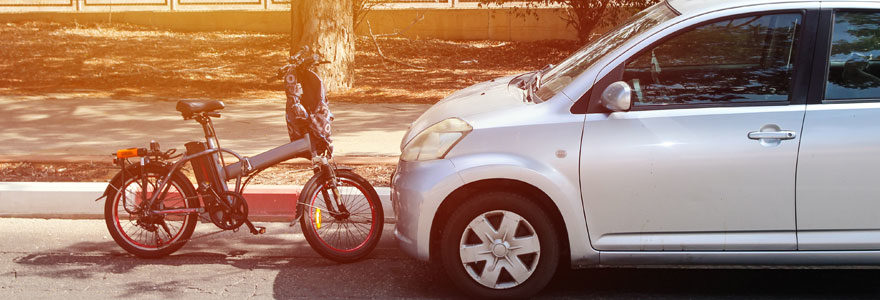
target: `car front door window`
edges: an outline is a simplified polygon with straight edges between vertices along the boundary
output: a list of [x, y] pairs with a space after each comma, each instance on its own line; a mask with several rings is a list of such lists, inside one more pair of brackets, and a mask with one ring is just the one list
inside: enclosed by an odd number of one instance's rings
[[798, 13], [733, 18], [699, 26], [676, 36], [638, 55], [626, 64], [623, 78], [633, 89], [633, 103], [635, 108], [660, 105], [691, 105], [748, 102], [773, 102], [786, 103], [789, 99], [795, 52], [802, 16]]

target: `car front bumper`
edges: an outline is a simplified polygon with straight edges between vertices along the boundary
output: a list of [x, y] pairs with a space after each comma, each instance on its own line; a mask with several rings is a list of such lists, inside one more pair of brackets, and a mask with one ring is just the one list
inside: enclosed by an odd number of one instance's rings
[[436, 213], [443, 200], [456, 189], [462, 186], [463, 182], [454, 165], [451, 161], [442, 159], [422, 162], [410, 162], [400, 161], [392, 178], [391, 200], [397, 219], [394, 234], [400, 249], [407, 254], [415, 258], [425, 261], [430, 260], [430, 239], [431, 227]]

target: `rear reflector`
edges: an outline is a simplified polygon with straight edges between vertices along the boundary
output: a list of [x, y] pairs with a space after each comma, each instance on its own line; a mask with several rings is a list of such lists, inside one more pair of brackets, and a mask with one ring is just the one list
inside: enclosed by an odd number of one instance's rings
[[129, 148], [127, 149], [122, 149], [117, 151], [116, 153], [116, 157], [119, 158], [126, 158], [143, 156], [147, 153], [145, 148]]

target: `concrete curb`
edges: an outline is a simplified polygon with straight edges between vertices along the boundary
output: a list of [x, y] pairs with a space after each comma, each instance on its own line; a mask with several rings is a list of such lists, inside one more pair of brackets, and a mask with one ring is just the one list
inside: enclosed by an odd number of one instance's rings
[[[100, 162], [112, 163], [113, 157], [110, 155], [6, 155], [0, 154], [0, 162], [30, 162], [34, 163], [41, 162], [50, 163], [54, 162], [77, 163]], [[397, 165], [400, 156], [334, 156], [334, 161], [339, 164], [344, 165]], [[281, 164], [309, 163], [309, 160], [296, 159], [283, 162]]]
[[[53, 182], [0, 182], [0, 217], [22, 217], [68, 219], [98, 219], [103, 218], [104, 201], [94, 201], [100, 197], [107, 186], [107, 183]], [[244, 195], [248, 202], [251, 219], [257, 221], [287, 221], [292, 217], [293, 209], [292, 200], [297, 198], [302, 187], [289, 185], [249, 185]], [[382, 203], [386, 223], [394, 223], [396, 219], [390, 201], [390, 187], [375, 187]]]

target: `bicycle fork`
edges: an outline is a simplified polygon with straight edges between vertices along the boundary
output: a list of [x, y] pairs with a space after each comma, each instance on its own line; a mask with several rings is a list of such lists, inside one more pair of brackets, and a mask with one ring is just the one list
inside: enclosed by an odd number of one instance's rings
[[[347, 209], [341, 201], [340, 203], [341, 196], [338, 190], [334, 182], [331, 187], [333, 201], [330, 200], [331, 197], [327, 190], [321, 190], [324, 197], [325, 205], [329, 211], [332, 216], [338, 218], [346, 216], [348, 213]], [[336, 205], [336, 209], [333, 209], [333, 205], [334, 201]]]
[[[320, 219], [321, 210], [325, 211], [332, 217], [336, 219], [345, 219], [349, 217], [350, 213], [341, 200], [342, 196], [339, 191], [335, 171], [326, 161], [321, 162], [315, 161], [319, 165], [317, 175], [324, 177], [318, 182], [325, 182], [328, 184], [319, 186], [320, 190], [320, 194], [323, 198], [324, 203], [324, 207], [315, 206], [308, 202], [298, 203], [305, 212], [296, 217], [289, 226], [293, 226], [302, 217], [308, 214], [313, 220], [312, 222], [320, 223]], [[315, 226], [321, 226], [317, 224]]]
[[[328, 176], [328, 184], [329, 190], [333, 193], [328, 193], [328, 189], [322, 189], [321, 192], [324, 199], [325, 205], [331, 215], [335, 218], [346, 218], [349, 214], [348, 210], [341, 201], [341, 196], [338, 187], [337, 177], [334, 169], [328, 165], [325, 165]], [[336, 208], [334, 210], [334, 202]], [[330, 200], [332, 195], [332, 201]]]

